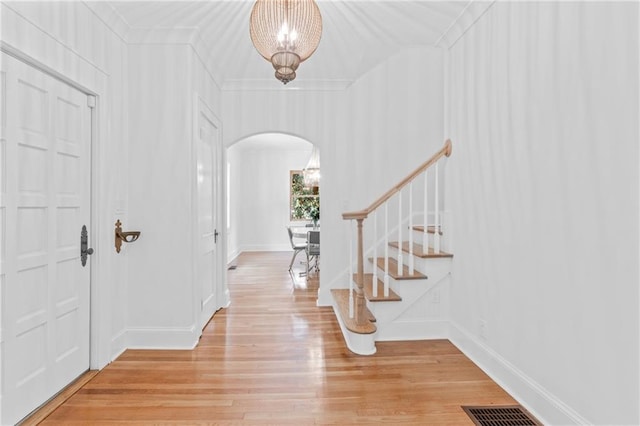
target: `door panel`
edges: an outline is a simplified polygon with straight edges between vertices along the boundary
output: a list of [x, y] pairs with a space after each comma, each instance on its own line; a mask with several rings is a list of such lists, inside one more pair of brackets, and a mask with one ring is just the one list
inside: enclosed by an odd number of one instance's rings
[[3, 98], [3, 128], [1, 148], [2, 180], [1, 214], [2, 248], [0, 278], [2, 297], [2, 328], [1, 365], [2, 397], [1, 424], [14, 423], [28, 414], [89, 368], [89, 303], [90, 267], [82, 267], [80, 261], [80, 231], [83, 224], [90, 226], [90, 171], [91, 117], [86, 95], [11, 57], [2, 54]]
[[197, 142], [198, 200], [198, 234], [199, 240], [197, 273], [201, 291], [201, 327], [204, 327], [214, 313], [217, 307], [216, 282], [216, 252], [217, 238], [215, 234], [217, 230], [217, 208], [216, 204], [217, 188], [218, 129], [213, 119], [200, 103], [199, 126], [199, 137]]

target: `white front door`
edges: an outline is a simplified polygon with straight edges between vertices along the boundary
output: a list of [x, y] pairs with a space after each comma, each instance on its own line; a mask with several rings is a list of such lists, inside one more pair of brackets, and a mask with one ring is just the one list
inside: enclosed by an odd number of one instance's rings
[[216, 250], [218, 236], [217, 213], [217, 199], [219, 170], [217, 169], [218, 151], [218, 127], [212, 114], [204, 104], [200, 102], [198, 122], [199, 128], [199, 138], [197, 138], [197, 188], [198, 196], [197, 200], [198, 208], [198, 247], [197, 276], [200, 283], [201, 295], [201, 309], [200, 324], [203, 328], [217, 309], [216, 278], [217, 278], [216, 259], [217, 255]]
[[0, 249], [1, 335], [1, 424], [13, 424], [41, 405], [89, 368], [89, 324], [90, 262], [83, 268], [80, 258], [80, 235], [83, 224], [90, 230], [91, 115], [87, 95], [9, 56], [2, 54], [1, 85], [0, 188], [0, 229], [2, 233]]

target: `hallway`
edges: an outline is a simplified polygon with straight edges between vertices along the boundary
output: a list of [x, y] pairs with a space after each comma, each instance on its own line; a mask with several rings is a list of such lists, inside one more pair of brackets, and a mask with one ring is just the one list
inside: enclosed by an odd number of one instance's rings
[[237, 269], [228, 271], [231, 306], [218, 312], [206, 327], [199, 345], [192, 351], [151, 351], [129, 350], [104, 369], [41, 424], [256, 424], [294, 425], [369, 423], [456, 425], [473, 424], [459, 405], [514, 404], [514, 400], [447, 341], [393, 342], [380, 343], [376, 355], [368, 357], [356, 356], [347, 350], [331, 307], [315, 307], [317, 286], [312, 279], [308, 287], [298, 276], [294, 285], [287, 269], [291, 252], [243, 253], [237, 260]]

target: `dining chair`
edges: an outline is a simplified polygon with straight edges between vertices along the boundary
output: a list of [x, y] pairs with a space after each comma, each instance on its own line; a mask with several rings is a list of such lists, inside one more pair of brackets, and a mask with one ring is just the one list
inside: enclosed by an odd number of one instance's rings
[[289, 267], [289, 271], [291, 271], [296, 257], [300, 252], [305, 251], [307, 247], [307, 243], [301, 243], [294, 241], [293, 230], [292, 232], [291, 227], [287, 226], [286, 228], [287, 228], [289, 238], [291, 246], [294, 251]]
[[[307, 258], [307, 277], [310, 270], [314, 269], [319, 272], [320, 241], [320, 231], [307, 231], [307, 246], [305, 250]], [[312, 268], [311, 264], [312, 260], [314, 263]]]

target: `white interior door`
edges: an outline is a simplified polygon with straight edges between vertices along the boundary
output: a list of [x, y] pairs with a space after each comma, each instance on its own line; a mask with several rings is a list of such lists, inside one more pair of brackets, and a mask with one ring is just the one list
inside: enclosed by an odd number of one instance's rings
[[1, 86], [2, 90], [2, 131], [0, 146], [0, 225], [2, 234], [0, 255], [1, 327], [1, 371], [2, 397], [1, 424], [14, 424], [42, 404], [89, 368], [89, 320], [90, 266], [82, 267], [80, 259], [80, 235], [82, 224], [90, 228], [90, 176], [91, 114], [86, 95], [55, 79], [9, 56], [2, 54]]
[[217, 168], [218, 152], [218, 128], [213, 117], [204, 104], [200, 103], [199, 108], [199, 138], [197, 138], [197, 150], [198, 234], [198, 254], [197, 277], [200, 282], [201, 296], [201, 327], [205, 326], [217, 308], [216, 280], [217, 274], [216, 251], [218, 232], [217, 212], [218, 172]]

